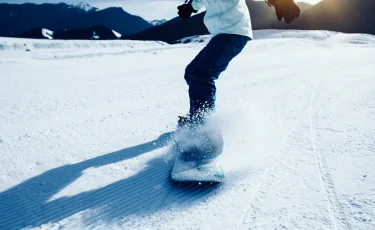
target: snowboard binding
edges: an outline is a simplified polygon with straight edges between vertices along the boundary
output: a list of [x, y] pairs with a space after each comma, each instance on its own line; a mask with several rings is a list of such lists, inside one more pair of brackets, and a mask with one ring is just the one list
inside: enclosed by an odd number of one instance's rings
[[223, 151], [223, 139], [221, 131], [218, 127], [213, 124], [204, 123], [200, 122], [192, 122], [191, 118], [186, 116], [179, 116], [178, 125], [179, 130], [177, 132], [175, 138], [175, 145], [177, 151], [185, 161], [207, 162], [215, 158], [220, 155]]

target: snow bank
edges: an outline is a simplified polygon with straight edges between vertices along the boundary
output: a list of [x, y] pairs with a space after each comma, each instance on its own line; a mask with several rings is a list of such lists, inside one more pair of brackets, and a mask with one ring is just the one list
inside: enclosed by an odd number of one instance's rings
[[367, 44], [375, 44], [375, 36], [366, 34], [347, 34], [338, 32], [330, 31], [317, 30], [313, 31], [297, 30], [255, 30], [254, 33], [254, 39], [273, 39], [288, 38], [307, 39], [317, 41], [326, 41], [342, 43]]
[[[331, 31], [326, 31], [318, 30], [314, 31], [294, 30], [254, 30], [254, 40], [269, 39], [304, 39], [316, 41], [323, 41], [335, 43], [340, 43], [363, 44], [375, 44], [375, 36], [366, 34], [348, 34]], [[177, 41], [177, 43], [181, 43], [185, 44], [190, 43], [207, 43], [211, 39], [212, 35], [204, 35], [202, 36], [193, 36], [184, 38]]]
[[316, 40], [314, 41], [325, 40], [339, 33], [331, 31], [309, 31], [289, 30], [258, 30], [254, 31], [254, 39], [269, 39], [290, 38], [298, 38]]
[[123, 40], [109, 41], [103, 41], [81, 40], [52, 40], [54, 41], [46, 40], [25, 39], [21, 38], [10, 38], [0, 37], [0, 50], [25, 50], [26, 46], [29, 49], [76, 49], [99, 48], [118, 48], [133, 49], [134, 47], [141, 48], [157, 48], [161, 47], [170, 46], [168, 44], [163, 42], [157, 41], [127, 41]]
[[197, 36], [192, 36], [181, 39], [176, 42], [177, 43], [187, 44], [188, 43], [206, 43], [210, 40], [212, 36], [210, 35], [205, 35], [201, 36], [199, 35], [195, 35]]
[[[72, 49], [103, 48], [114, 48], [131, 49], [135, 48], [139, 49], [162, 48], [170, 45], [160, 41], [138, 41], [120, 40], [113, 41], [74, 40], [52, 40], [54, 41], [17, 38], [12, 38], [0, 37], [0, 50], [22, 50], [29, 49], [27, 50], [40, 49]], [[362, 44], [375, 44], [375, 36], [364, 34], [347, 34], [330, 31], [314, 31], [292, 30], [254, 30], [254, 40], [271, 39], [304, 39], [308, 40], [335, 43]], [[181, 39], [176, 42], [178, 44], [194, 44], [199, 43], [206, 44], [211, 39], [212, 35], [205, 35], [201, 36], [192, 36]], [[42, 32], [44, 36], [51, 38], [53, 32], [44, 29]], [[120, 35], [115, 31], [114, 31], [113, 32], [116, 36]]]
[[121, 38], [122, 35], [116, 31], [114, 30], [112, 30], [113, 34], [118, 38]]
[[49, 39], [53, 39], [53, 36], [54, 32], [50, 30], [43, 28], [42, 27], [42, 32], [43, 36]]

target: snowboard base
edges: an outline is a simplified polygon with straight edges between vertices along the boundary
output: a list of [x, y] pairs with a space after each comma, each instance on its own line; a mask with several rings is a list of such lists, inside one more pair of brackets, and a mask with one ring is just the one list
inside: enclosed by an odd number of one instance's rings
[[171, 174], [171, 180], [175, 182], [200, 182], [205, 183], [203, 182], [219, 183], [223, 181], [224, 177], [224, 173], [221, 167], [217, 162], [217, 158], [206, 162], [202, 161], [198, 162], [192, 161], [187, 162], [183, 160], [179, 153], [175, 158]]

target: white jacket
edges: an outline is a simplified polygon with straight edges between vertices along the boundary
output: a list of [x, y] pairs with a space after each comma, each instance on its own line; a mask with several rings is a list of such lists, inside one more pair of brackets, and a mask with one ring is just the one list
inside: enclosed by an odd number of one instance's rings
[[230, 34], [234, 34], [241, 35], [253, 38], [252, 28], [250, 16], [248, 8], [244, 0], [192, 0], [192, 5], [195, 10], [199, 10], [204, 6], [206, 9], [206, 14], [204, 20], [204, 22], [207, 28], [212, 35], [223, 34], [223, 33]]

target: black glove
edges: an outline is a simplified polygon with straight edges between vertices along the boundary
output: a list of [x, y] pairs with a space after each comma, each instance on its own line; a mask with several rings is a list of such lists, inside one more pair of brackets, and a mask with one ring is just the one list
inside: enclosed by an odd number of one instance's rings
[[178, 11], [178, 14], [181, 18], [186, 19], [190, 18], [192, 14], [192, 13], [196, 13], [198, 11], [196, 10], [192, 7], [191, 1], [192, 3], [192, 0], [190, 0], [190, 1], [177, 7]]
[[288, 24], [295, 20], [295, 19], [299, 17], [300, 13], [300, 9], [298, 5], [296, 4], [294, 0], [266, 0], [267, 4], [270, 6], [274, 6], [278, 20], [281, 21], [284, 17], [284, 21]]

